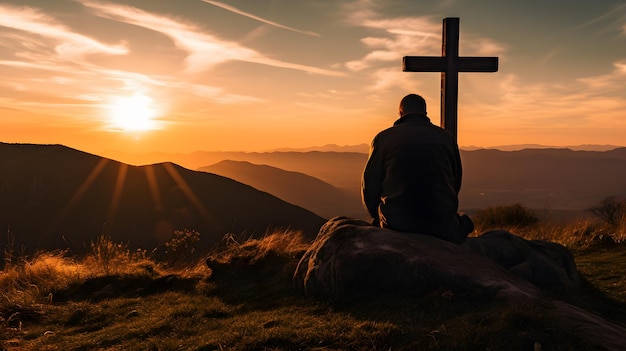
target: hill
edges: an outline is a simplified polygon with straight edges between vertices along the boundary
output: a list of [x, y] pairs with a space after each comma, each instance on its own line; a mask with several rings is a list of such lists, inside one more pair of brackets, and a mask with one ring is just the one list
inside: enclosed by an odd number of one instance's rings
[[[169, 240], [174, 230], [191, 229], [200, 232], [202, 245], [206, 246], [215, 243], [228, 233], [256, 236], [264, 234], [268, 229], [289, 228], [300, 230], [310, 239], [315, 236], [324, 219], [303, 208], [288, 203], [274, 196], [228, 178], [208, 173], [189, 170], [172, 163], [164, 163], [142, 166], [133, 166], [59, 145], [0, 144], [0, 229], [11, 234], [16, 249], [23, 247], [28, 251], [69, 247], [76, 251], [83, 251], [94, 237], [101, 234], [109, 234], [116, 242], [129, 242], [132, 247], [151, 249]], [[0, 246], [7, 247], [7, 235], [1, 235]]]
[[318, 179], [302, 173], [282, 170], [282, 169], [266, 165], [259, 165], [244, 161], [225, 160], [216, 164], [200, 168], [199, 170], [213, 173], [233, 179], [252, 186], [258, 189], [272, 194], [290, 203], [306, 208], [323, 217], [330, 218], [339, 214], [357, 218], [367, 215], [361, 205], [358, 193], [350, 192], [336, 188], [336, 187]]
[[360, 176], [367, 160], [367, 154], [358, 152], [314, 151], [300, 152], [294, 151], [276, 152], [253, 152], [209, 151], [199, 151], [187, 154], [167, 153], [153, 153], [138, 155], [116, 152], [109, 153], [110, 157], [135, 165], [171, 161], [190, 169], [197, 169], [226, 160], [237, 161], [244, 161], [256, 164], [265, 164], [288, 171], [303, 173], [312, 176], [342, 189], [354, 189], [360, 187]]

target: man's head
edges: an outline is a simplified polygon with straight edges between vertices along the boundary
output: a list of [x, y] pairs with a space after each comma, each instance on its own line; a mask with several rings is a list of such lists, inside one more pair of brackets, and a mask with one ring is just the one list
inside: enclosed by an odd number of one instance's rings
[[399, 114], [401, 117], [408, 114], [418, 113], [423, 115], [427, 115], [426, 107], [426, 103], [424, 99], [420, 96], [416, 94], [409, 94], [404, 97], [401, 101], [399, 107]]

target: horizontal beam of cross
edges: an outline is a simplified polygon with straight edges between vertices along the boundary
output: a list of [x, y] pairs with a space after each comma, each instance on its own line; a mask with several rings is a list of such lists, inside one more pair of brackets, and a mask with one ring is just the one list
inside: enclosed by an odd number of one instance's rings
[[[448, 64], [446, 57], [409, 56], [403, 57], [402, 70], [406, 72], [445, 72]], [[458, 72], [498, 72], [498, 57], [459, 57], [457, 63], [457, 68]]]

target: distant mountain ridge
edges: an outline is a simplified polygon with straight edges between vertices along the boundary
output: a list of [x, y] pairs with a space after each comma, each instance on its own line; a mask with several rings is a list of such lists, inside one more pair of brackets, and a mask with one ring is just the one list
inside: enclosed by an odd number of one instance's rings
[[[286, 228], [300, 230], [309, 238], [313, 238], [325, 220], [306, 209], [288, 203], [272, 195], [228, 178], [204, 172], [193, 171], [169, 162], [142, 166], [133, 166], [59, 145], [8, 144], [0, 142], [0, 230], [14, 234], [16, 248], [26, 247], [31, 251], [37, 249], [69, 248], [83, 252], [97, 235], [108, 234], [117, 242], [127, 242], [136, 247], [151, 249], [169, 240], [174, 230], [191, 229], [201, 232], [201, 244], [205, 247], [215, 243], [228, 233], [258, 236], [271, 229]], [[6, 247], [7, 235], [0, 235], [0, 247]]]
[[[461, 210], [467, 211], [499, 205], [512, 204], [518, 202], [535, 209], [550, 210], [583, 210], [597, 204], [604, 198], [610, 196], [626, 196], [626, 148], [618, 148], [608, 151], [575, 151], [568, 149], [526, 149], [515, 151], [504, 151], [488, 149], [469, 151], [461, 150], [464, 172], [463, 184], [460, 196]], [[248, 158], [249, 162], [260, 163], [311, 175], [348, 192], [355, 206], [353, 212], [362, 210], [359, 192], [361, 174], [367, 158], [366, 154], [344, 153], [271, 153], [260, 155], [255, 154]]]
[[519, 202], [536, 209], [585, 209], [597, 204], [604, 198], [610, 196], [626, 196], [626, 148], [619, 148], [608, 151], [575, 151], [568, 149], [527, 149], [516, 151], [484, 150], [466, 151], [461, 152], [464, 170], [464, 176], [460, 199], [466, 208], [483, 208], [489, 206]]
[[288, 148], [288, 147], [269, 150], [265, 152], [307, 152], [311, 151], [332, 152], [352, 152], [369, 153], [369, 145], [364, 143], [363, 144], [353, 145], [346, 145], [328, 144], [321, 146], [316, 146], [301, 148]]
[[288, 171], [272, 166], [255, 164], [245, 161], [225, 160], [215, 164], [199, 168], [200, 171], [210, 172], [230, 178], [252, 186], [260, 190], [273, 194], [286, 201], [308, 209], [327, 219], [340, 214], [355, 218], [363, 218], [366, 213], [361, 205], [358, 192], [351, 192], [340, 189], [317, 178], [298, 172]]
[[[461, 150], [464, 172], [464, 179], [460, 196], [461, 210], [468, 210], [518, 202], [532, 208], [547, 209], [581, 210], [594, 205], [607, 196], [626, 196], [622, 179], [626, 179], [623, 163], [626, 158], [626, 148], [617, 148], [607, 151], [589, 151], [560, 148], [542, 148], [537, 147], [511, 151], [504, 151], [493, 149]], [[194, 162], [210, 160], [199, 168], [225, 160], [244, 161], [260, 165], [267, 165], [289, 171], [304, 173], [319, 179], [351, 194], [352, 202], [359, 201], [360, 178], [367, 159], [367, 154], [350, 152], [330, 152], [310, 151], [308, 152], [279, 152], [259, 153], [227, 152], [197, 153]], [[355, 207], [354, 212], [362, 208]]]
[[575, 151], [608, 151], [624, 147], [625, 146], [607, 145], [587, 144], [567, 146], [554, 146], [538, 144], [514, 144], [512, 145], [505, 145], [485, 147], [473, 146], [463, 146], [459, 148], [463, 150], [470, 151], [485, 149], [493, 149], [503, 151], [517, 151], [525, 149], [569, 149]]
[[[300, 155], [309, 153], [368, 154], [369, 150], [369, 144], [349, 145], [342, 145], [328, 144], [328, 145], [303, 148], [281, 148], [268, 151], [258, 152], [230, 151], [197, 151], [185, 153], [154, 152], [138, 154], [117, 150], [107, 150], [99, 153], [103, 156], [133, 165], [141, 165], [165, 162], [173, 162], [189, 169], [196, 169], [225, 160], [247, 161], [263, 165], [268, 160], [273, 163], [275, 159], [288, 159], [290, 155]], [[582, 145], [563, 147], [551, 146], [536, 144], [515, 144], [490, 147], [466, 146], [459, 147], [463, 151], [487, 150], [516, 151], [527, 149], [570, 149], [574, 151], [609, 151], [615, 149], [622, 148], [622, 146], [606, 145]], [[279, 167], [288, 170], [296, 170], [286, 167]], [[284, 156], [270, 156], [275, 154]]]

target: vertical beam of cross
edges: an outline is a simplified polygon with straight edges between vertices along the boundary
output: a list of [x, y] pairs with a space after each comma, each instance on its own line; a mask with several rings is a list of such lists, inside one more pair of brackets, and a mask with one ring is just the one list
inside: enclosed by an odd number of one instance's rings
[[498, 57], [459, 57], [459, 18], [443, 18], [442, 47], [442, 57], [416, 56], [407, 56], [403, 57], [402, 68], [404, 72], [441, 72], [441, 126], [452, 134], [456, 141], [458, 133], [458, 72], [498, 72]]
[[458, 18], [446, 18], [443, 23], [442, 44], [442, 57], [446, 58], [445, 70], [441, 74], [441, 123], [443, 127], [451, 132], [457, 140], [458, 130], [458, 89], [459, 33], [460, 31]]

